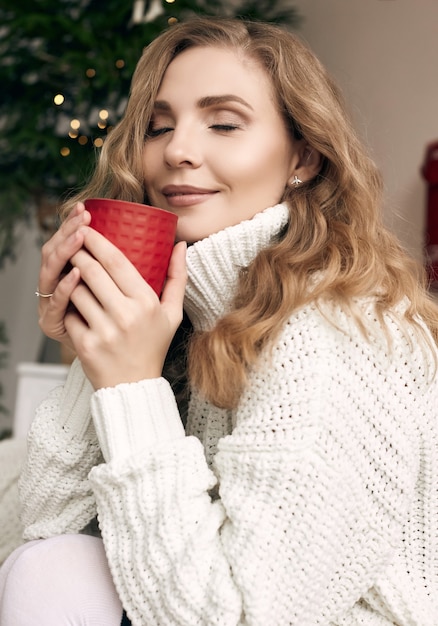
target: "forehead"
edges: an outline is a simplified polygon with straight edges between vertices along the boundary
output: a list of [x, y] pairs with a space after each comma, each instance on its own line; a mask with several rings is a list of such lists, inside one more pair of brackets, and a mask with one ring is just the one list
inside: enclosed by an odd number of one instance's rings
[[268, 100], [273, 102], [273, 86], [267, 73], [260, 63], [246, 54], [242, 50], [231, 48], [211, 47], [192, 47], [182, 52], [171, 61], [164, 75], [158, 94], [158, 98], [166, 99], [171, 96], [173, 92], [179, 90], [189, 95], [200, 97], [207, 95], [218, 95], [222, 93], [232, 93], [240, 96], [258, 100]]

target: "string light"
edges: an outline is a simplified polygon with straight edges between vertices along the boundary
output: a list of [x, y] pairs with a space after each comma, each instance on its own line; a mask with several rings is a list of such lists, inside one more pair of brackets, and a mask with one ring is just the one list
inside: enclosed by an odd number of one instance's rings
[[[155, 19], [164, 12], [162, 0], [134, 0], [134, 9], [131, 23], [147, 23]], [[101, 137], [91, 138], [79, 133], [81, 122], [79, 119], [75, 118], [70, 121], [70, 129], [68, 133], [69, 138], [77, 141], [79, 145], [84, 146], [91, 142], [95, 148], [101, 148], [104, 143], [105, 137]], [[98, 118], [97, 127], [108, 135], [112, 130], [114, 126], [108, 125], [109, 111], [106, 109], [101, 109], [98, 114]], [[63, 94], [59, 93], [52, 98], [55, 105], [60, 106], [65, 102], [65, 98]], [[96, 77], [96, 68], [90, 67], [85, 70], [85, 76], [90, 79]], [[114, 61], [115, 67], [120, 70], [124, 68], [126, 64], [124, 59], [120, 58]], [[60, 150], [61, 157], [66, 157], [70, 155], [71, 151], [69, 147], [63, 146]], [[168, 25], [173, 25], [179, 21], [177, 17], [172, 16], [167, 19]], [[177, 0], [164, 0], [169, 5], [173, 5]]]
[[[168, 25], [171, 26], [177, 23], [179, 19], [173, 16], [171, 17], [169, 17], [167, 21]], [[165, 0], [167, 4], [172, 4], [176, 1], [174, 0]]]

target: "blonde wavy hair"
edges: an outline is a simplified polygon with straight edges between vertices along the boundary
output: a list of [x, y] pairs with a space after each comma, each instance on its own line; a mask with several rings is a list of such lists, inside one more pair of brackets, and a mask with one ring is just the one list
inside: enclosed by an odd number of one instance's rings
[[[156, 95], [167, 67], [176, 56], [190, 47], [211, 46], [236, 49], [259, 63], [270, 78], [279, 109], [292, 136], [303, 139], [323, 157], [320, 172], [314, 179], [294, 189], [286, 188], [282, 200], [289, 205], [291, 218], [285, 231], [271, 246], [263, 250], [241, 274], [232, 310], [211, 331], [192, 334], [189, 342], [188, 367], [190, 381], [213, 403], [224, 408], [234, 408], [245, 384], [248, 371], [254, 365], [261, 350], [275, 338], [291, 313], [311, 300], [316, 302], [335, 300], [351, 313], [366, 334], [366, 329], [355, 302], [363, 296], [376, 295], [377, 314], [383, 325], [384, 315], [405, 297], [408, 303], [403, 321], [416, 327], [423, 345], [433, 348], [430, 336], [417, 321], [420, 314], [438, 344], [438, 310], [427, 292], [425, 277], [421, 267], [407, 256], [396, 239], [383, 225], [381, 215], [382, 182], [378, 172], [352, 127], [340, 92], [318, 59], [297, 36], [276, 25], [225, 18], [198, 18], [173, 26], [146, 47], [133, 76], [130, 96], [124, 117], [107, 138], [94, 174], [87, 187], [65, 204], [64, 212], [68, 212], [76, 201], [92, 196], [103, 196], [147, 203], [143, 174], [142, 153]], [[309, 280], [316, 272], [319, 278], [309, 291]]]

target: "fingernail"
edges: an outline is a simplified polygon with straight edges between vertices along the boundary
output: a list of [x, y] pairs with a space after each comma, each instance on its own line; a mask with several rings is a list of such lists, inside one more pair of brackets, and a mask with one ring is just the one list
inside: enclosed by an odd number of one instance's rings
[[79, 270], [77, 267], [73, 266], [72, 266], [70, 271], [68, 275], [67, 276], [69, 282], [75, 282], [77, 279], [79, 275]]

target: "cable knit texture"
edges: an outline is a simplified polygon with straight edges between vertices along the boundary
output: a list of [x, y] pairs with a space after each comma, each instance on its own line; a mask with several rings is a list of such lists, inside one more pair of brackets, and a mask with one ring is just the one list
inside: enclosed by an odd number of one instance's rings
[[19, 515], [20, 507], [17, 486], [17, 482], [20, 474], [25, 453], [26, 444], [25, 439], [11, 438], [0, 441], [0, 553], [0, 566], [9, 555], [15, 548], [22, 544], [22, 538], [23, 530], [20, 522]]
[[[170, 386], [162, 378], [91, 392], [79, 363], [73, 366], [63, 392], [54, 393], [41, 406], [29, 436], [29, 456], [21, 482], [27, 538], [76, 531], [97, 512], [113, 577], [122, 601], [134, 626], [287, 626], [436, 626], [438, 622], [438, 384], [425, 367], [425, 356], [415, 336], [387, 316], [390, 347], [374, 314], [373, 299], [358, 302], [371, 335], [369, 342], [337, 305], [328, 303], [323, 312], [312, 304], [292, 314], [273, 347], [262, 354], [235, 411], [214, 408], [193, 389], [187, 427], [184, 434]], [[287, 208], [280, 204], [188, 248], [189, 282], [185, 307], [196, 328], [209, 328], [228, 310], [238, 274], [287, 222]]]

